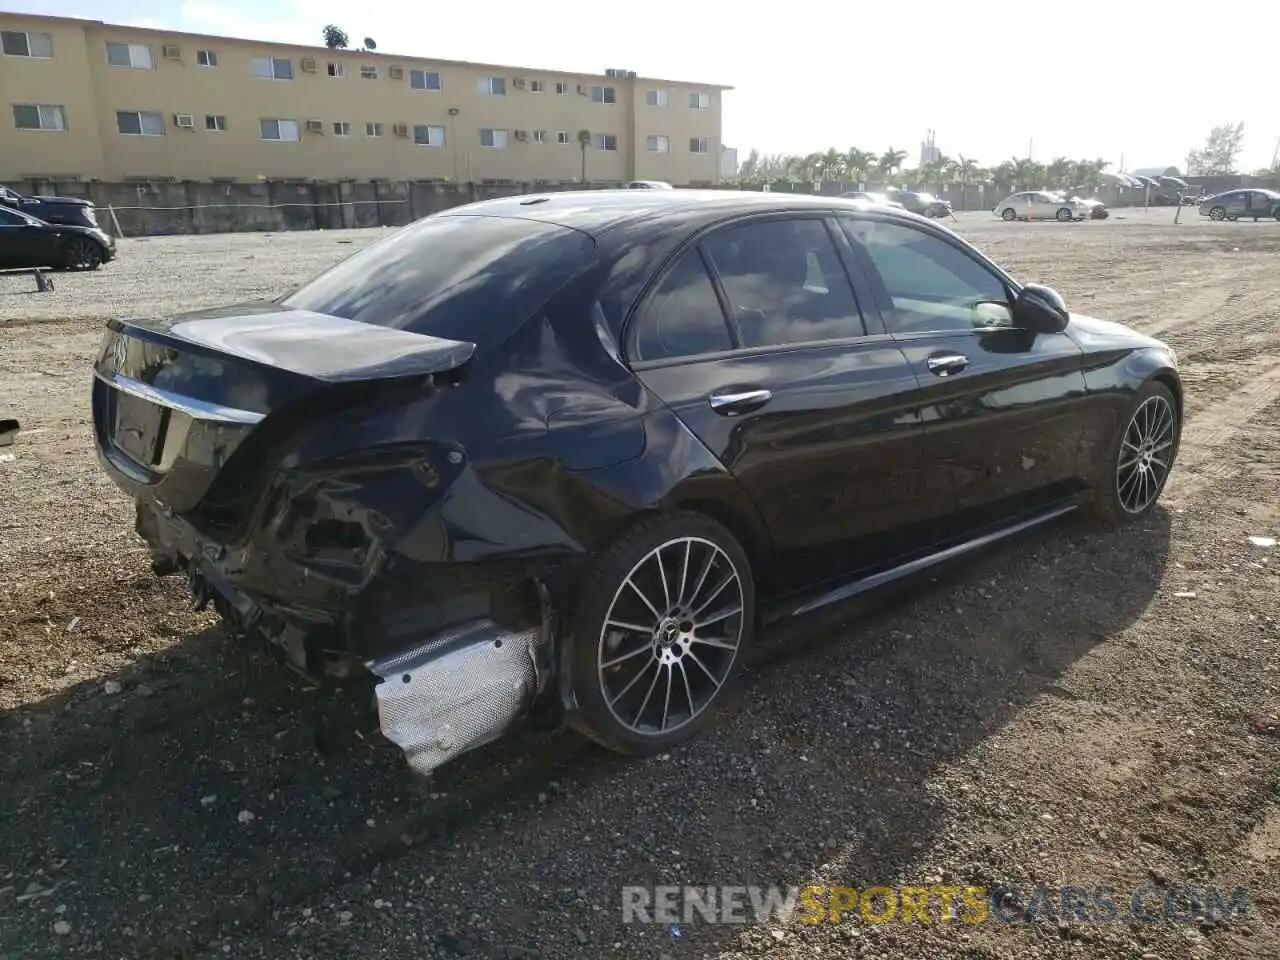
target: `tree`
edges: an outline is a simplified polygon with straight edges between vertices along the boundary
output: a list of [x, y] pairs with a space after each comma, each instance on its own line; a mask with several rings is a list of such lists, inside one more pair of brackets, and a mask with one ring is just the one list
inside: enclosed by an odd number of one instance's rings
[[861, 183], [865, 181], [869, 172], [875, 164], [876, 157], [874, 153], [856, 148], [850, 148], [845, 154], [844, 160], [845, 170], [850, 179], [856, 183]]
[[323, 33], [324, 45], [330, 49], [346, 49], [349, 45], [349, 38], [346, 32], [338, 26], [334, 24], [328, 24], [323, 29]]
[[751, 181], [755, 179], [759, 173], [761, 168], [761, 159], [758, 149], [752, 148], [745, 159], [742, 163], [737, 173], [740, 180], [745, 181]]
[[1227, 175], [1236, 173], [1236, 161], [1241, 151], [1244, 133], [1244, 124], [1240, 122], [1234, 124], [1228, 123], [1216, 126], [1210, 132], [1202, 149], [1190, 151], [1187, 160], [1187, 174], [1204, 176]]
[[877, 174], [885, 179], [892, 179], [894, 173], [900, 169], [907, 155], [906, 151], [896, 150], [891, 147], [879, 157], [877, 164]]
[[577, 136], [577, 140], [581, 153], [581, 182], [586, 183], [586, 163], [587, 149], [591, 145], [592, 139], [591, 131], [585, 128], [579, 130]]

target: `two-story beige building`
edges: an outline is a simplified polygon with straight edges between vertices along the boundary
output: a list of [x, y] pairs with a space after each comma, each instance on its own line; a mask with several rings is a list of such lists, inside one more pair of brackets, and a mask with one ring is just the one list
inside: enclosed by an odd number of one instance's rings
[[45, 180], [408, 180], [570, 182], [585, 176], [588, 181], [665, 180], [681, 186], [720, 181], [722, 86], [658, 80], [620, 69], [589, 75], [166, 32], [91, 21], [0, 12], [0, 181]]

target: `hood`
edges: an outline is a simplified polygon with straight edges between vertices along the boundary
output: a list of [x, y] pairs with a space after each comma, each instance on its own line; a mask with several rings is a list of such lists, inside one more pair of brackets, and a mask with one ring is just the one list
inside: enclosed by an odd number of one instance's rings
[[1102, 350], [1111, 349], [1156, 349], [1172, 352], [1168, 346], [1161, 341], [1137, 331], [1123, 324], [1075, 313], [1071, 313], [1067, 331], [1086, 349]]

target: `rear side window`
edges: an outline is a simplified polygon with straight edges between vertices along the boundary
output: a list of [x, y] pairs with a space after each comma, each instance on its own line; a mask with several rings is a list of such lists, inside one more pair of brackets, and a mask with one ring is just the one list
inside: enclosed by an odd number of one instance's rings
[[595, 242], [580, 231], [528, 220], [462, 215], [427, 217], [363, 249], [301, 287], [283, 301], [285, 306], [450, 339], [471, 341], [482, 347], [502, 341], [567, 281], [593, 261]]
[[670, 359], [728, 350], [733, 346], [720, 302], [699, 251], [694, 249], [684, 253], [647, 301], [637, 322], [633, 353], [634, 360]]

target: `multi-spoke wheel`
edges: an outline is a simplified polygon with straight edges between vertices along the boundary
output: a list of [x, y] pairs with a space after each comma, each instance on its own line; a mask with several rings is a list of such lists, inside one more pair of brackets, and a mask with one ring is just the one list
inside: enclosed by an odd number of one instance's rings
[[101, 265], [103, 257], [101, 249], [97, 243], [90, 239], [74, 239], [67, 248], [65, 256], [65, 265], [68, 269], [76, 271], [89, 271], [97, 269]]
[[1154, 506], [1167, 481], [1177, 453], [1181, 427], [1177, 404], [1171, 391], [1162, 383], [1150, 382], [1140, 391], [1113, 445], [1095, 493], [1093, 513], [1102, 519], [1112, 522], [1123, 522], [1143, 516]]
[[748, 562], [740, 546], [722, 526], [699, 513], [681, 513], [641, 523], [604, 554], [581, 599], [574, 630], [573, 685], [583, 712], [578, 725], [609, 748], [632, 754], [656, 751], [692, 736], [701, 727], [709, 709], [731, 686], [754, 627], [754, 585]]

